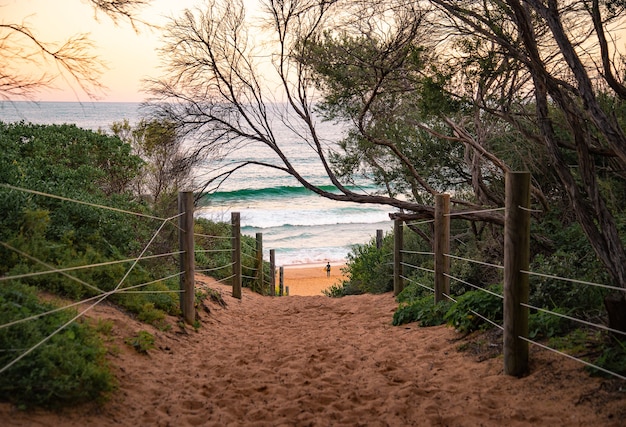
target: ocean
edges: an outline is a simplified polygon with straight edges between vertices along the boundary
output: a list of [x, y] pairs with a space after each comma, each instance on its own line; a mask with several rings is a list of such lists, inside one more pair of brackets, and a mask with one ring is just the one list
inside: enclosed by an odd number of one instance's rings
[[[258, 232], [263, 234], [264, 259], [269, 260], [269, 250], [274, 248], [277, 265], [344, 263], [353, 245], [366, 243], [376, 236], [376, 230], [390, 231], [393, 225], [389, 218], [391, 207], [338, 202], [321, 197], [300, 186], [294, 178], [277, 170], [259, 166], [242, 168], [203, 199], [202, 205], [196, 212], [197, 216], [219, 221], [230, 221], [230, 212], [241, 212], [241, 234], [255, 236]], [[140, 103], [111, 103], [107, 102], [87, 103], [59, 102], [0, 102], [0, 120], [6, 122], [21, 121], [43, 124], [57, 124], [70, 123], [86, 129], [108, 131], [112, 123], [128, 119], [132, 125], [140, 119]], [[286, 128], [278, 128], [277, 137], [300, 172], [314, 183], [331, 189], [313, 153], [294, 133]], [[219, 160], [210, 160], [199, 166], [196, 174], [199, 178], [214, 175], [239, 161], [256, 160], [271, 162], [276, 161], [266, 147], [249, 144]], [[319, 123], [319, 131], [331, 147], [342, 135], [342, 130], [331, 123]]]

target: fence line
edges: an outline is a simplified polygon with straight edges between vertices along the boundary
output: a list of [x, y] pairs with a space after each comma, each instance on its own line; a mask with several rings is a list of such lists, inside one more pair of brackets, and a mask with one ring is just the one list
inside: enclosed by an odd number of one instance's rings
[[[36, 262], [36, 263], [40, 264], [49, 269], [50, 272], [57, 272], [61, 274], [65, 277], [69, 279], [85, 286], [96, 291], [101, 294], [105, 292], [97, 287], [86, 282], [81, 279], [66, 273], [67, 272], [61, 272], [53, 266], [50, 265], [12, 246], [5, 242], [0, 242], [1, 245], [19, 254], [24, 257]], [[6, 276], [0, 279], [10, 280], [14, 278], [10, 276]], [[24, 276], [29, 277], [28, 274]]]
[[[50, 265], [51, 269], [46, 271], [35, 272], [9, 276], [0, 276], [0, 282], [3, 281], [20, 279], [55, 273], [60, 273], [62, 274], [66, 272], [99, 267], [137, 261], [139, 258], [130, 258], [128, 259], [118, 260], [106, 262], [63, 268], [55, 268]], [[181, 254], [183, 251], [176, 251], [174, 252], [145, 256], [140, 259], [145, 260]], [[4, 242], [0, 242], [0, 244], [12, 250], [19, 251]], [[73, 276], [68, 276], [68, 278], [78, 279]], [[24, 255], [30, 257], [30, 256], [31, 255]], [[33, 258], [31, 259], [35, 260], [37, 259]]]
[[436, 254], [433, 252], [429, 252], [415, 251], [401, 250], [400, 252], [404, 254], [411, 254], [424, 255], [428, 255], [433, 256]]
[[[103, 295], [97, 295], [92, 297], [76, 302], [60, 307], [41, 313], [0, 325], [0, 329], [11, 326], [28, 321], [32, 320], [77, 306], [97, 299]], [[150, 284], [155, 283], [175, 277], [180, 276], [183, 272], [179, 272], [162, 278], [124, 288], [122, 290], [134, 289], [140, 287], [146, 286]], [[104, 293], [113, 295], [118, 292], [108, 291]], [[176, 292], [172, 290], [171, 292]]]
[[542, 273], [538, 273], [529, 271], [521, 270], [521, 272], [531, 275], [560, 280], [575, 283], [593, 286], [617, 291], [626, 292], [626, 288], [622, 288], [608, 285], [591, 282], [568, 278], [552, 275]]
[[454, 259], [483, 265], [500, 269], [504, 269], [503, 265], [494, 264], [476, 260], [460, 257], [449, 254], [444, 254], [444, 256]]
[[[624, 288], [546, 274], [532, 272], [522, 263], [511, 257], [511, 252], [507, 253], [507, 249], [522, 250], [520, 254], [513, 256], [529, 258], [530, 227], [526, 225], [521, 227], [509, 219], [517, 217], [524, 221], [529, 221], [531, 212], [536, 212], [528, 207], [530, 199], [526, 189], [518, 187], [511, 187], [511, 182], [516, 181], [515, 186], [526, 185], [522, 182], [530, 177], [528, 173], [508, 173], [507, 178], [507, 205], [503, 208], [491, 209], [472, 212], [457, 212], [450, 214], [446, 212], [445, 199], [435, 197], [435, 218], [499, 210], [507, 210], [505, 225], [505, 265], [500, 265], [453, 255], [439, 241], [439, 233], [448, 233], [446, 222], [435, 221], [434, 236], [433, 241], [444, 249], [436, 249], [432, 254], [435, 258], [440, 257], [478, 264], [497, 269], [504, 270], [505, 280], [505, 293], [502, 295], [451, 275], [448, 266], [441, 276], [457, 281], [478, 290], [492, 295], [503, 300], [504, 310], [504, 326], [498, 324], [474, 310], [468, 311], [489, 323], [505, 331], [504, 337], [505, 343], [505, 374], [519, 376], [527, 370], [527, 345], [534, 342], [528, 339], [528, 322], [529, 310], [535, 310], [563, 318], [605, 331], [622, 335], [626, 333], [612, 328], [541, 308], [528, 304], [528, 277], [532, 275], [558, 280], [598, 287], [622, 292], [626, 292]], [[429, 290], [436, 295], [443, 286], [439, 283], [437, 261], [435, 263], [435, 285], [434, 290], [410, 278], [402, 270], [406, 268], [431, 272], [432, 270], [406, 262], [401, 259], [402, 254], [431, 255], [427, 252], [405, 250], [402, 246], [402, 240], [396, 236], [393, 241], [398, 242], [394, 248], [394, 293], [396, 289], [396, 277]], [[625, 377], [581, 360], [573, 356], [566, 356], [623, 380]], [[393, 233], [403, 233], [403, 226], [396, 220]], [[443, 296], [452, 301], [457, 301], [444, 290]], [[510, 243], [516, 240], [510, 240], [512, 235], [522, 243]], [[520, 281], [514, 285], [511, 289], [511, 280]], [[518, 324], [513, 328], [514, 334], [511, 334], [511, 324]], [[510, 213], [516, 209], [522, 214]], [[507, 310], [507, 297], [509, 306]]]
[[504, 296], [496, 293], [485, 288], [482, 288], [476, 285], [459, 278], [453, 276], [446, 273], [446, 276], [454, 280], [469, 286], [475, 289], [492, 295], [497, 297], [504, 300]]
[[580, 319], [560, 313], [552, 311], [547, 309], [536, 307], [532, 305], [522, 303], [521, 305], [530, 309], [532, 309], [563, 318], [579, 323], [594, 327], [600, 329], [610, 332], [615, 333], [626, 336], [626, 332], [621, 331], [608, 327], [604, 325], [597, 324]]
[[196, 269], [195, 271], [198, 273], [207, 272], [216, 271], [233, 266], [235, 264], [231, 262], [231, 263], [221, 266], [213, 268], [205, 269]]
[[[107, 292], [97, 297], [95, 302], [80, 312], [51, 333], [10, 362], [2, 368], [0, 370], [0, 374], [1, 374], [35, 350], [82, 316], [108, 297], [110, 295], [118, 291], [130, 273], [134, 268], [139, 260], [149, 247], [165, 225], [165, 224], [172, 219], [170, 218], [164, 220], [142, 251], [137, 259], [131, 266], [123, 277], [111, 292]], [[177, 215], [171, 218], [177, 218], [180, 215]]]
[[103, 205], [96, 204], [88, 202], [81, 201], [69, 198], [52, 194], [29, 189], [18, 187], [3, 183], [0, 183], [0, 187], [2, 187], [13, 190], [29, 193], [46, 197], [60, 200], [102, 209], [113, 211], [121, 213], [163, 221], [164, 219], [159, 217], [112, 207]]
[[431, 291], [432, 292], [434, 292], [434, 289], [420, 283], [415, 280], [409, 278], [403, 275], [402, 276], [403, 279], [408, 281], [409, 282], [414, 283], [419, 286]]
[[[163, 218], [92, 203], [85, 202], [43, 192], [13, 186], [1, 183], [0, 186], [11, 190], [24, 192], [41, 196], [92, 207], [162, 221], [148, 242], [143, 248], [138, 257], [126, 260], [120, 260], [102, 263], [64, 268], [56, 268], [16, 248], [5, 242], [0, 242], [4, 247], [15, 252], [28, 259], [46, 267], [49, 271], [38, 272], [27, 274], [0, 277], [0, 281], [5, 281], [45, 274], [56, 273], [61, 274], [67, 278], [86, 286], [99, 293], [99, 295], [28, 317], [3, 324], [0, 328], [6, 328], [20, 323], [37, 319], [78, 305], [91, 304], [28, 349], [24, 349], [23, 352], [0, 369], [0, 375], [47, 342], [53, 337], [111, 295], [119, 293], [131, 293], [135, 289], [157, 282], [181, 275], [180, 272], [168, 277], [155, 280], [137, 285], [122, 287], [128, 277], [138, 263], [142, 260], [172, 255], [181, 254], [181, 251], [155, 255], [145, 255], [148, 249], [167, 223], [186, 214], [183, 212], [168, 218]], [[66, 273], [71, 271], [121, 263], [132, 262], [123, 276], [111, 291], [105, 291], [82, 280]], [[145, 293], [159, 293], [163, 291], [138, 291]], [[176, 292], [185, 293], [183, 289], [179, 291], [168, 290], [164, 292]]]
[[433, 273], [435, 273], [435, 270], [417, 266], [403, 262], [400, 264], [403, 266], [412, 267], [412, 268], [428, 272]]
[[622, 380], [626, 380], [626, 377], [586, 361], [553, 348], [542, 344], [524, 337], [518, 337], [530, 344], [535, 345], [546, 350], [550, 351], [570, 359], [587, 366], [598, 370], [618, 378]]
[[434, 222], [433, 218], [428, 220], [421, 221], [409, 222], [404, 223], [409, 226], [414, 226], [426, 224], [432, 223]]
[[465, 215], [471, 214], [484, 213], [500, 211], [506, 210], [504, 209], [506, 208], [502, 207], [500, 208], [496, 208], [480, 210], [468, 211], [460, 211], [444, 214], [444, 216], [448, 216], [449, 217]]
[[211, 253], [226, 252], [230, 252], [233, 250], [229, 248], [230, 249], [196, 249], [195, 248], [194, 253]]
[[211, 235], [207, 235], [199, 233], [194, 233], [192, 234], [196, 237], [201, 237], [213, 239], [223, 239], [232, 240], [232, 237], [230, 236], [223, 236]]

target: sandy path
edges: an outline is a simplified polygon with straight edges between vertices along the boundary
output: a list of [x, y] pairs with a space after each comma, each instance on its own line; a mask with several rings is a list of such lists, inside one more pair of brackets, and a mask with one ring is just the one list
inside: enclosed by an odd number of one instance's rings
[[[619, 426], [626, 415], [625, 393], [605, 391], [616, 383], [590, 377], [576, 363], [539, 351], [532, 351], [532, 374], [522, 379], [503, 376], [500, 357], [478, 363], [472, 356], [457, 351], [459, 337], [448, 327], [420, 328], [415, 325], [394, 328], [390, 323], [396, 304], [390, 294], [376, 296], [368, 295], [332, 299], [322, 296], [262, 297], [244, 290], [242, 301], [231, 298], [229, 287], [211, 284], [222, 293], [228, 305], [226, 309], [210, 304], [211, 313], [201, 312], [202, 326], [199, 330], [160, 332], [128, 319], [111, 306], [99, 308], [98, 316], [115, 321], [113, 342], [119, 350], [111, 356], [119, 382], [119, 391], [102, 407], [89, 406], [57, 414], [38, 411], [31, 413], [17, 412], [8, 405], [0, 405], [0, 424], [9, 426], [113, 426], [410, 426]], [[123, 339], [138, 329], [148, 329], [156, 335], [158, 347], [144, 357], [123, 344]]]

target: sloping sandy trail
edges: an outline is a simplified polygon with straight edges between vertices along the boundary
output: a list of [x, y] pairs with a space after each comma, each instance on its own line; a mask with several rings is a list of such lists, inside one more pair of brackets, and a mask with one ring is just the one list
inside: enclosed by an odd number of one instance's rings
[[396, 304], [390, 294], [375, 296], [369, 295], [332, 299], [321, 296], [272, 298], [255, 295], [245, 290], [241, 301], [230, 298], [230, 288], [214, 284], [228, 304], [226, 309], [210, 304], [211, 314], [201, 313], [202, 325], [198, 332], [181, 333], [152, 331], [157, 337], [157, 348], [144, 357], [123, 344], [124, 337], [148, 327], [127, 319], [112, 307], [103, 306], [97, 316], [113, 319], [118, 354], [112, 357], [119, 379], [119, 390], [103, 408], [85, 407], [59, 414], [14, 412], [7, 404], [0, 407], [2, 425], [129, 426], [192, 426], [197, 425], [232, 426], [409, 426], [538, 426], [619, 426], [626, 415], [626, 395], [617, 393], [604, 395], [601, 386], [606, 380], [590, 379], [577, 363], [542, 352], [532, 352], [533, 374], [520, 380], [502, 375], [502, 361], [499, 357], [479, 363], [465, 353], [458, 353], [457, 335], [449, 328], [392, 327], [390, 323]]

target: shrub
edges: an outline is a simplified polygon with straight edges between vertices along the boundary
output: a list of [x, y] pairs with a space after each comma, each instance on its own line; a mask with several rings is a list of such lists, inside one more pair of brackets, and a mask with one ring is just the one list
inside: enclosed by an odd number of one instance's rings
[[[540, 338], [549, 338], [566, 334], [571, 329], [572, 323], [570, 320], [553, 314], [541, 311], [529, 315], [529, 336], [531, 339]], [[553, 312], [566, 315], [569, 314], [567, 309], [557, 307], [552, 310]]]
[[421, 275], [414, 275], [410, 276], [411, 282], [407, 285], [404, 288], [398, 295], [395, 299], [400, 303], [409, 303], [414, 300], [419, 299], [423, 297], [428, 295], [432, 295], [431, 291], [423, 286], [420, 286], [420, 284], [428, 283], [432, 283], [432, 278], [425, 277]]
[[[473, 311], [494, 322], [501, 322], [503, 318], [503, 306], [502, 299], [492, 294], [478, 290], [467, 292], [457, 298], [457, 302], [448, 310], [444, 317], [446, 321], [460, 332], [469, 332], [490, 326], [490, 324], [480, 317], [473, 313]], [[499, 295], [502, 294], [502, 285], [492, 285], [489, 290]]]
[[[56, 407], [101, 399], [115, 387], [114, 378], [108, 368], [105, 358], [106, 350], [94, 329], [84, 323], [72, 322], [65, 328], [10, 367], [0, 375], [0, 398], [22, 406], [37, 405], [47, 407]], [[0, 352], [0, 365], [4, 367], [10, 363], [24, 351], [43, 341], [62, 325], [70, 321], [77, 314], [72, 310], [63, 310], [49, 315], [0, 329], [0, 348], [13, 351]], [[49, 311], [56, 307], [52, 304], [39, 301], [33, 288], [20, 283], [11, 283], [0, 286], [0, 324], [5, 324], [15, 320], [25, 318]]]
[[434, 304], [434, 295], [430, 294], [407, 303], [401, 304], [395, 312], [393, 318], [393, 325], [396, 326], [412, 322], [420, 322], [420, 326], [434, 326], [444, 324], [445, 322], [444, 316], [453, 304], [449, 301], [444, 301]]
[[133, 337], [127, 338], [126, 343], [132, 347], [138, 352], [143, 354], [147, 354], [149, 350], [154, 348], [155, 339], [153, 335], [146, 331], [140, 331]]
[[363, 293], [360, 289], [356, 288], [350, 280], [342, 280], [340, 284], [335, 284], [326, 289], [322, 290], [322, 292], [325, 296], [338, 298], [349, 295], [358, 295]]
[[[598, 366], [612, 372], [622, 375], [626, 375], [626, 340], [620, 340], [613, 338], [611, 343], [607, 343], [602, 349], [602, 353], [593, 363]], [[596, 368], [591, 367], [587, 367], [587, 370], [595, 376], [611, 377], [613, 376]]]

